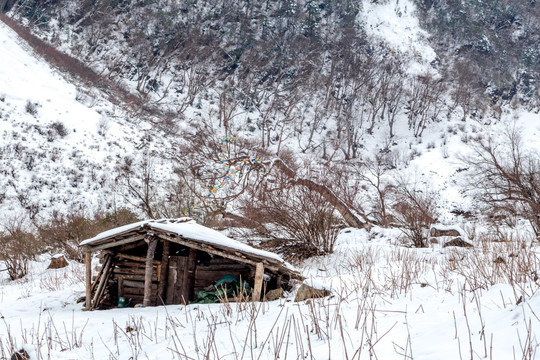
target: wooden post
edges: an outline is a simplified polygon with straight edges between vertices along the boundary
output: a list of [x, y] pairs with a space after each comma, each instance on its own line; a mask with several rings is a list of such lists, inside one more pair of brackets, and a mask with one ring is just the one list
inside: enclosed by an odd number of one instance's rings
[[186, 304], [193, 299], [194, 293], [193, 288], [195, 280], [197, 250], [189, 247], [189, 253], [185, 268], [182, 270], [184, 271], [183, 278], [181, 297], [182, 297], [182, 301]]
[[158, 293], [158, 297], [157, 301], [164, 305], [166, 300], [165, 298], [167, 283], [168, 285], [168, 278], [169, 258], [170, 242], [166, 240], [163, 240], [163, 247], [161, 264], [159, 284]]
[[143, 307], [151, 306], [151, 293], [153, 265], [153, 260], [155, 251], [157, 244], [157, 240], [153, 236], [149, 240], [145, 267], [144, 286], [144, 290]]
[[89, 252], [85, 253], [86, 276], [85, 282], [86, 286], [86, 297], [85, 308], [86, 310], [90, 310], [91, 306], [92, 294], [92, 284], [91, 280], [92, 274], [91, 264], [92, 254]]
[[261, 294], [263, 282], [264, 268], [264, 267], [263, 263], [259, 262], [256, 266], [254, 285], [253, 291], [252, 294], [252, 301], [260, 301]]
[[123, 297], [124, 297], [124, 279], [120, 278], [118, 280], [118, 298]]
[[167, 284], [165, 304], [169, 305], [174, 303], [175, 293], [175, 289], [178, 277], [178, 266], [177, 262], [178, 256], [171, 256], [169, 260], [168, 282]]

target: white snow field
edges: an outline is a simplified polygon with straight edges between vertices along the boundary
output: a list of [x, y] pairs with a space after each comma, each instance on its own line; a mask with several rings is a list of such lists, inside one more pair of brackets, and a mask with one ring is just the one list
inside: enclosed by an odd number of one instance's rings
[[321, 284], [332, 289], [332, 296], [294, 303], [294, 291], [285, 298], [273, 302], [175, 305], [143, 308], [127, 308], [86, 312], [75, 301], [84, 294], [84, 266], [73, 262], [66, 269], [46, 270], [47, 258], [33, 263], [31, 273], [23, 279], [9, 282], [4, 274], [0, 280], [0, 357], [9, 357], [11, 349], [25, 349], [33, 359], [330, 359], [535, 359], [538, 353], [540, 322], [540, 295], [538, 291], [538, 248], [525, 239], [501, 243], [475, 242], [475, 249], [448, 248], [410, 249], [393, 243], [393, 231], [376, 228], [371, 231], [346, 229], [340, 233], [336, 251], [330, 256], [312, 259], [301, 266], [310, 283]]

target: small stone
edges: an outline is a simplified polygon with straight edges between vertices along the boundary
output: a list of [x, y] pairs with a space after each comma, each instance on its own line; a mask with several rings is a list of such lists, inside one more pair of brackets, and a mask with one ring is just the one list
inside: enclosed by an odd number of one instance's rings
[[444, 243], [443, 247], [453, 246], [460, 247], [472, 247], [474, 246], [470, 243], [466, 241], [464, 241], [461, 237], [457, 237], [453, 239], [445, 243]]
[[268, 291], [265, 296], [266, 301], [273, 301], [283, 297], [284, 292], [282, 288], [281, 287], [276, 289]]
[[302, 284], [298, 290], [294, 301], [297, 302], [312, 298], [320, 298], [325, 297], [330, 295], [332, 293], [328, 290], [324, 289], [317, 289], [312, 287], [305, 284]]

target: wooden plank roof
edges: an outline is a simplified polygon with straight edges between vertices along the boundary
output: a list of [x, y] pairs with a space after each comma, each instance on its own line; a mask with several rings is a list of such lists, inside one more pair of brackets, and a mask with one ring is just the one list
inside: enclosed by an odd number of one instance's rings
[[219, 232], [201, 225], [188, 217], [176, 219], [145, 220], [117, 228], [101, 233], [94, 237], [83, 241], [79, 246], [86, 252], [93, 252], [108, 249], [142, 240], [148, 236], [155, 236], [159, 238], [193, 248], [255, 266], [259, 262], [264, 264], [265, 268], [275, 272], [292, 274], [295, 278], [300, 276], [297, 270], [278, 255], [274, 253], [258, 249], [230, 238]]

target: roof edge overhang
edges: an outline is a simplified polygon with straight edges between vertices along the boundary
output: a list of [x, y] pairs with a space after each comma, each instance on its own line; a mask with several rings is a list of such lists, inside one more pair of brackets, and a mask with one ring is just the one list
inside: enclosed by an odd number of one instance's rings
[[163, 240], [173, 242], [187, 247], [192, 248], [253, 266], [261, 262], [265, 268], [275, 273], [285, 273], [294, 278], [299, 279], [303, 279], [299, 272], [286, 262], [256, 254], [254, 254], [236, 249], [205, 242], [200, 240], [190, 238], [161, 229], [153, 228], [149, 223], [145, 223], [107, 237], [104, 237], [95, 242], [85, 244], [84, 242], [79, 246], [84, 253], [91, 253], [104, 250], [108, 250], [142, 240], [148, 240], [156, 237]]

